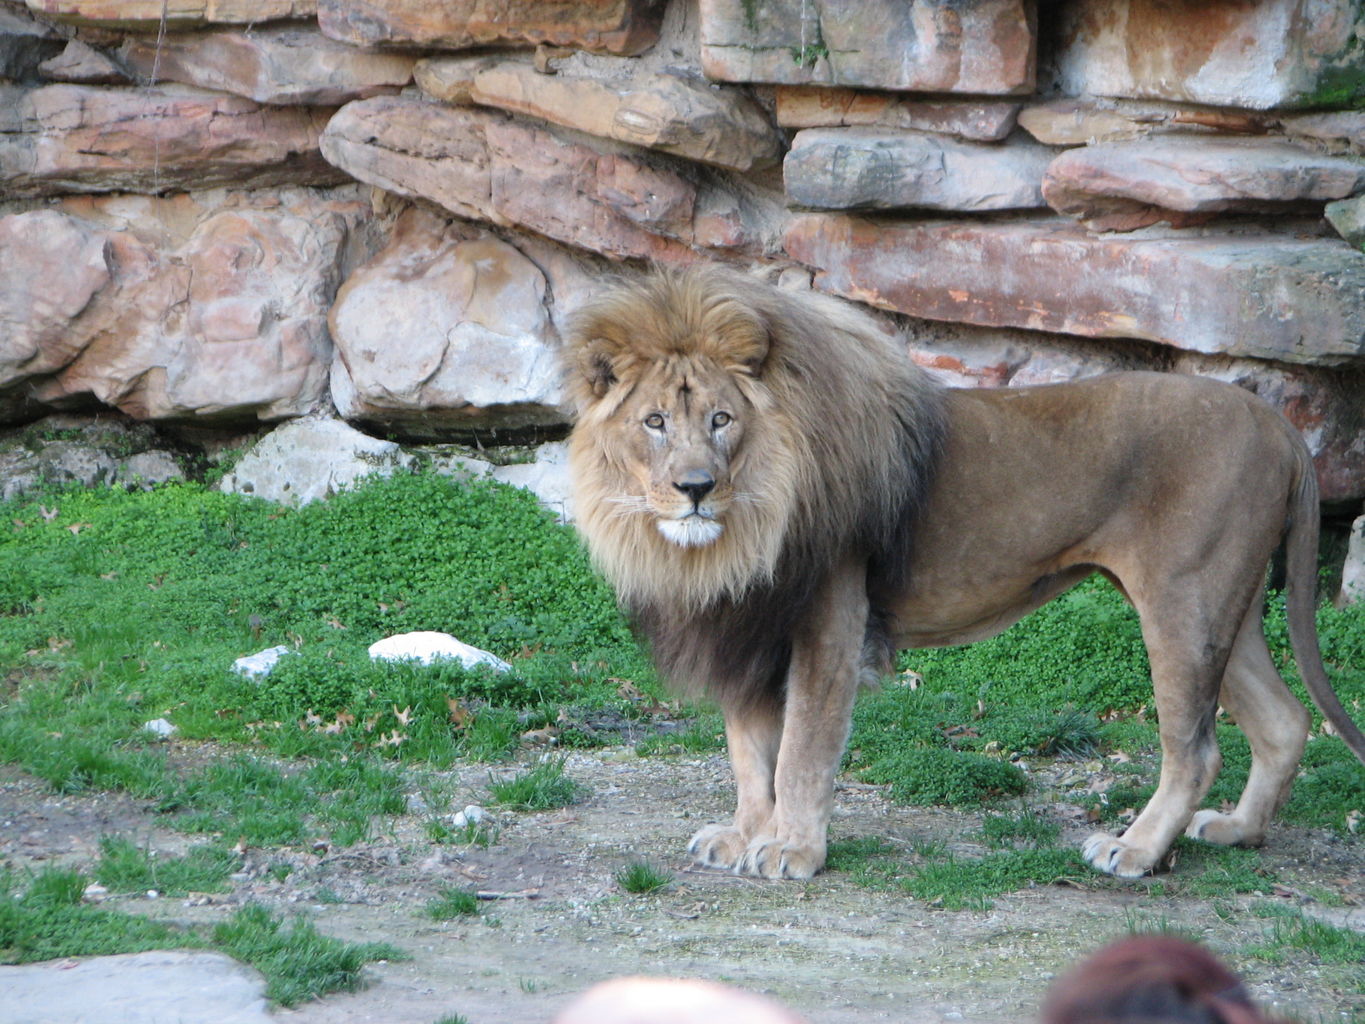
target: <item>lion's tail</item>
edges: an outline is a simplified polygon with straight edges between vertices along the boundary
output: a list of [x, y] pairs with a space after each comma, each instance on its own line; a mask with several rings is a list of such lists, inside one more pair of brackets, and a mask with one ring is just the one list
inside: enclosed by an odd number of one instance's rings
[[1319, 524], [1319, 501], [1317, 480], [1309, 453], [1299, 444], [1298, 481], [1292, 496], [1286, 540], [1286, 609], [1289, 637], [1302, 680], [1315, 705], [1361, 762], [1365, 764], [1365, 735], [1349, 716], [1330, 684], [1320, 650], [1315, 618]]

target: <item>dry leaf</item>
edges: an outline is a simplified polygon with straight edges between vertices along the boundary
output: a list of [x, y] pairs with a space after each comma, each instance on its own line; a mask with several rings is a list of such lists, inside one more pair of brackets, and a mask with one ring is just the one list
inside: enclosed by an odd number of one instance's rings
[[394, 715], [400, 725], [404, 726], [408, 725], [412, 717], [412, 709], [410, 705], [400, 711], [395, 703], [392, 707]]
[[473, 721], [475, 716], [460, 700], [446, 696], [449, 720], [456, 730], [462, 730], [468, 727]]

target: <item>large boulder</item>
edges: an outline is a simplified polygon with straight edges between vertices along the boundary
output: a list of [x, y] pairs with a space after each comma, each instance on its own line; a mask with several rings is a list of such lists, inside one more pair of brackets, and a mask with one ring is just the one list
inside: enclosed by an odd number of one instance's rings
[[295, 104], [335, 107], [354, 99], [396, 92], [411, 81], [415, 56], [369, 52], [328, 39], [315, 28], [291, 23], [240, 29], [230, 29], [193, 33], [174, 33], [163, 37], [133, 36], [124, 41], [122, 59], [144, 80], [170, 81], [231, 93], [270, 105]]
[[1061, 88], [1066, 94], [1156, 98], [1255, 109], [1312, 106], [1349, 107], [1365, 96], [1365, 77], [1360, 74], [1360, 40], [1365, 31], [1365, 7], [1358, 3], [1322, 3], [1317, 0], [1259, 0], [1255, 3], [1237, 2], [1172, 3], [1167, 0], [1066, 0], [1058, 9], [1059, 39], [1056, 58]]
[[333, 398], [343, 418], [403, 428], [409, 434], [438, 437], [452, 430], [496, 431], [563, 423], [545, 276], [515, 247], [467, 224], [450, 222], [422, 210], [411, 210], [400, 219], [388, 246], [348, 279], [339, 292], [329, 318], [337, 349], [331, 376]]
[[338, 419], [305, 417], [281, 425], [261, 439], [220, 482], [221, 491], [246, 494], [283, 504], [298, 506], [325, 499], [373, 475], [388, 475], [408, 469], [413, 460], [397, 443], [368, 436]]
[[202, 193], [174, 198], [71, 198], [56, 207], [0, 218], [0, 262], [15, 269], [0, 288], [0, 393], [0, 417], [14, 419], [41, 408], [62, 408], [97, 401], [138, 418], [237, 424], [302, 415], [323, 403], [332, 351], [325, 318], [343, 274], [348, 238], [370, 210], [350, 189], [335, 196], [300, 190], [276, 193]]
[[480, 0], [449, 0], [440, 4], [423, 0], [318, 0], [318, 21], [325, 34], [354, 46], [418, 46], [445, 49], [467, 49], [497, 45], [532, 45], [544, 43], [628, 55], [640, 53], [657, 42], [664, 4], [659, 0], [520, 0], [514, 7]]
[[805, 214], [795, 219], [785, 238], [789, 255], [819, 271], [818, 285], [839, 295], [918, 317], [1075, 334], [1088, 337], [1145, 339], [1184, 350], [1319, 365], [1365, 364], [1365, 255], [1336, 239], [1230, 234], [1189, 235], [1176, 232], [1115, 237], [1095, 236], [1068, 222], [1038, 219], [983, 224], [965, 221], [880, 221], [838, 214]]
[[798, 133], [784, 162], [784, 181], [788, 199], [796, 205], [824, 209], [892, 209], [917, 208], [971, 212], [1043, 207], [1042, 181], [1055, 152], [1026, 138], [1005, 144], [967, 142], [936, 134], [890, 131], [873, 127], [808, 129]]
[[856, 4], [827, 5], [795, 0], [701, 0], [701, 64], [708, 77], [723, 81], [839, 85], [923, 92], [1005, 94], [1030, 92], [1034, 86], [1035, 64], [1034, 4], [1025, 0], [979, 0], [970, 4], [911, 0], [864, 0]]
[[155, 193], [229, 185], [242, 188], [292, 184], [335, 184], [345, 180], [319, 153], [319, 137], [331, 110], [308, 107], [268, 108], [245, 98], [178, 85], [133, 89], [56, 84], [32, 89], [0, 84], [0, 191], [10, 197], [40, 197], [72, 192], [130, 192]]

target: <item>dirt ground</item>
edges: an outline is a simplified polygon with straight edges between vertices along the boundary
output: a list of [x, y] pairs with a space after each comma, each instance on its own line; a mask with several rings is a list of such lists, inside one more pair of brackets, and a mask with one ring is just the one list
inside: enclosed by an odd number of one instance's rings
[[[231, 893], [185, 899], [116, 896], [114, 906], [164, 919], [203, 923], [221, 919], [248, 901], [309, 918], [325, 933], [353, 941], [386, 941], [404, 950], [411, 959], [371, 965], [366, 989], [275, 1012], [280, 1024], [430, 1024], [457, 1013], [473, 1024], [549, 1021], [566, 1002], [598, 980], [634, 974], [700, 977], [730, 982], [780, 999], [816, 1024], [869, 1021], [1018, 1023], [1032, 1018], [1051, 979], [1075, 959], [1132, 929], [1170, 928], [1199, 939], [1241, 972], [1261, 1005], [1308, 1022], [1365, 1019], [1365, 994], [1325, 988], [1309, 956], [1291, 953], [1278, 965], [1244, 955], [1270, 927], [1253, 909], [1267, 903], [1295, 904], [1336, 924], [1365, 930], [1365, 843], [1321, 832], [1277, 826], [1260, 855], [1280, 883], [1265, 894], [1205, 900], [1171, 895], [1161, 876], [1125, 885], [1097, 877], [995, 897], [989, 910], [947, 912], [901, 894], [863, 889], [836, 871], [805, 883], [768, 883], [689, 868], [683, 846], [697, 826], [726, 817], [732, 797], [730, 773], [723, 756], [639, 758], [625, 748], [569, 755], [567, 774], [591, 787], [591, 796], [569, 809], [538, 813], [492, 812], [499, 838], [485, 849], [433, 845], [424, 837], [421, 812], [402, 816], [387, 835], [344, 851], [293, 854], [294, 870], [281, 882], [268, 873], [280, 851], [250, 851]], [[190, 839], [164, 828], [141, 803], [118, 795], [58, 796], [13, 769], [0, 768], [0, 865], [35, 866], [55, 860], [94, 863], [101, 835], [119, 834], [168, 853], [183, 851]], [[977, 815], [893, 806], [881, 789], [843, 780], [838, 792], [833, 838], [876, 836], [907, 847], [935, 840], [970, 854]], [[438, 923], [423, 913], [426, 902], [447, 886], [475, 887], [486, 897], [481, 915]], [[674, 883], [659, 895], [633, 896], [620, 892], [613, 875], [637, 859], [675, 872]], [[462, 768], [456, 807], [483, 801], [489, 767]], [[1045, 777], [1028, 801], [1046, 815], [1065, 805], [1049, 795]], [[1076, 843], [1091, 829], [1075, 821], [1063, 833]]]

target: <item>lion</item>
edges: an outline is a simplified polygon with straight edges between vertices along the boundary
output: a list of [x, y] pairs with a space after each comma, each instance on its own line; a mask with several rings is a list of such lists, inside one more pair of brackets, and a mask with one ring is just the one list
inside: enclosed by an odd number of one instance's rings
[[[1286, 553], [1288, 626], [1295, 657], [1314, 703], [1363, 763], [1365, 740], [1330, 687], [1318, 647], [1314, 611], [1319, 509], [1314, 465], [1302, 438], [1280, 414], [1244, 389], [1207, 379], [1149, 372], [1118, 373], [1065, 384], [991, 390], [941, 388], [910, 360], [905, 346], [868, 315], [829, 296], [781, 290], [736, 271], [707, 266], [621, 282], [588, 300], [572, 317], [561, 352], [572, 416], [568, 456], [578, 528], [671, 687], [712, 696], [721, 707], [738, 798], [733, 820], [697, 831], [688, 849], [699, 864], [767, 878], [808, 878], [824, 866], [835, 776], [848, 738], [856, 691], [889, 671], [895, 650], [969, 643], [988, 638], [1097, 572], [1108, 578], [1138, 613], [1150, 663], [1162, 743], [1156, 794], [1120, 836], [1098, 833], [1085, 840], [1082, 856], [1099, 871], [1128, 879], [1155, 870], [1180, 831], [1218, 844], [1258, 845], [1287, 793], [1305, 745], [1310, 716], [1276, 672], [1260, 618], [1267, 565], [1283, 539]], [[1253, 763], [1244, 793], [1230, 812], [1198, 808], [1221, 764], [1213, 726], [1220, 702], [1249, 737]]]

